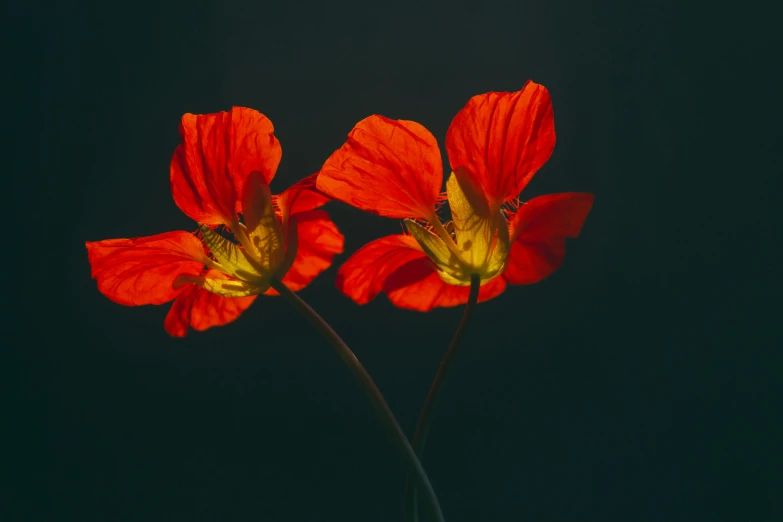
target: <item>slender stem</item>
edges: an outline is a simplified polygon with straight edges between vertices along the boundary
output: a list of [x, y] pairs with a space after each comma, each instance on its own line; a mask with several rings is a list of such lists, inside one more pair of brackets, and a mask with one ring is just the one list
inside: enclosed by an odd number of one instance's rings
[[[432, 412], [436, 404], [438, 395], [444, 384], [447, 370], [453, 357], [456, 352], [456, 348], [476, 305], [480, 286], [480, 278], [479, 274], [472, 274], [471, 279], [470, 294], [462, 318], [445, 355], [429, 391], [418, 421], [413, 441], [413, 447], [418, 457], [422, 460], [427, 435], [431, 421]], [[410, 480], [410, 476], [406, 476], [405, 512], [407, 522], [416, 522], [418, 518], [418, 512], [417, 499], [418, 493], [416, 485]]]
[[367, 395], [381, 420], [402, 453], [407, 463], [408, 469], [408, 476], [413, 475], [417, 481], [417, 486], [425, 492], [431, 514], [436, 522], [444, 522], [443, 514], [433, 488], [421, 464], [408, 440], [387, 404], [381, 393], [366, 370], [350, 349], [334, 330], [306, 303], [279, 280], [273, 278], [270, 283], [273, 288], [290, 302], [310, 321], [334, 348], [339, 356], [344, 361]]

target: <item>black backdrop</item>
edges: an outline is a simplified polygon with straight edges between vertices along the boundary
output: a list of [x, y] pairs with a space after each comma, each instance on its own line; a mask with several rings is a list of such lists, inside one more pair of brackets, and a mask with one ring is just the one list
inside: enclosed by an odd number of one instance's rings
[[[739, 201], [763, 211], [771, 204], [768, 182], [753, 175], [772, 166], [760, 157], [773, 149], [770, 111], [749, 108], [774, 93], [770, 83], [746, 80], [745, 72], [774, 64], [769, 17], [758, 16], [755, 27], [739, 26], [733, 10], [687, 8], [652, 2], [559, 2], [468, 3], [440, 5], [240, 2], [27, 4], [10, 8], [4, 18], [8, 128], [6, 276], [13, 300], [3, 349], [5, 432], [0, 520], [93, 521], [401, 521], [403, 466], [361, 391], [330, 348], [285, 301], [262, 297], [235, 323], [172, 341], [162, 329], [167, 306], [128, 308], [108, 302], [91, 281], [83, 241], [194, 228], [171, 201], [167, 172], [182, 112], [212, 113], [238, 104], [258, 109], [272, 119], [284, 151], [274, 192], [317, 170], [358, 120], [372, 113], [420, 121], [443, 143], [449, 122], [470, 96], [492, 90], [517, 90], [529, 78], [551, 89], [558, 139], [554, 155], [525, 191], [528, 196], [563, 191], [591, 191], [597, 198], [580, 237], [569, 243], [565, 265], [537, 286], [516, 287], [477, 308], [436, 416], [425, 463], [449, 521], [776, 520], [781, 487], [777, 383], [781, 361], [774, 340], [776, 313], [772, 280], [759, 275], [776, 261], [763, 255], [775, 236], [773, 222], [738, 210]], [[417, 313], [394, 309], [383, 296], [360, 308], [336, 291], [334, 266], [301, 293], [342, 334], [374, 377], [407, 432], [411, 433], [426, 391], [461, 313], [460, 308]], [[400, 224], [333, 203], [326, 207], [346, 236], [346, 255], [377, 236], [398, 231]]]

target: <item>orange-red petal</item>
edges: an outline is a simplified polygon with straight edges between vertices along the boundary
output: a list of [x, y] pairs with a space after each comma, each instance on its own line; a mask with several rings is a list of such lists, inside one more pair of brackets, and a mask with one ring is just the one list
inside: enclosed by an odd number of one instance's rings
[[[313, 210], [297, 213], [296, 217], [298, 240], [298, 248], [293, 264], [281, 281], [292, 291], [298, 291], [304, 288], [316, 277], [330, 266], [334, 256], [343, 252], [344, 238], [326, 212], [321, 210]], [[263, 295], [280, 295], [274, 289], [270, 288]]]
[[[469, 297], [470, 287], [453, 285], [444, 282], [427, 259], [418, 259], [403, 266], [387, 279], [384, 285], [384, 290], [391, 302], [401, 308], [419, 311], [428, 311], [436, 307], [452, 307], [467, 303]], [[502, 277], [495, 277], [480, 287], [478, 298], [479, 303], [493, 298], [499, 295], [505, 290], [506, 282]]]
[[565, 255], [565, 238], [577, 238], [593, 203], [593, 195], [586, 193], [562, 193], [537, 197], [522, 205], [512, 219], [509, 227], [512, 241], [508, 264], [503, 276], [509, 282], [515, 284], [529, 284], [537, 282], [552, 274], [562, 263]]
[[426, 255], [413, 237], [405, 235], [391, 235], [372, 241], [353, 254], [339, 269], [336, 282], [338, 289], [359, 304], [365, 304], [376, 297], [378, 293], [382, 290], [387, 279], [399, 269], [409, 263], [416, 260], [427, 260]]
[[359, 122], [350, 133], [347, 142], [326, 161], [318, 176], [316, 187], [328, 195], [363, 210], [391, 218], [431, 218], [437, 202], [442, 183], [442, 162], [437, 142], [430, 132], [418, 123], [404, 120], [393, 120], [377, 115], [373, 115]]
[[289, 216], [300, 212], [304, 212], [318, 208], [328, 202], [330, 198], [321, 192], [316, 187], [316, 181], [318, 172], [304, 178], [287, 189], [277, 196], [277, 204], [281, 212], [285, 216]]
[[182, 231], [175, 231], [152, 236], [129, 239], [112, 239], [94, 242], [86, 242], [92, 277], [96, 279], [99, 291], [113, 301], [125, 305], [160, 304], [173, 300], [183, 290], [173, 288], [173, 281], [180, 275], [198, 275], [203, 269], [205, 256], [201, 242], [192, 234]]
[[495, 206], [514, 198], [519, 194], [535, 173], [551, 156], [555, 143], [554, 119], [550, 96], [546, 88], [529, 80], [521, 90], [516, 92], [492, 92], [472, 97], [453, 120], [447, 132], [446, 146], [452, 170], [463, 167], [478, 179], [490, 204]]
[[272, 122], [259, 112], [249, 108], [233, 107], [231, 111], [204, 115], [184, 114], [179, 129], [182, 141], [175, 151], [170, 166], [171, 189], [175, 202], [185, 214], [200, 223], [232, 225], [241, 209], [240, 195], [246, 177], [252, 172], [257, 171], [261, 173], [266, 184], [273, 178], [282, 154], [280, 144], [274, 135]]
[[[194, 284], [189, 284], [182, 287], [183, 291], [175, 300], [164, 322], [164, 327], [171, 336], [178, 337], [185, 337], [189, 327], [202, 331], [214, 326], [220, 326], [233, 321], [254, 302], [257, 296], [237, 297], [238, 298], [225, 297], [212, 293]], [[205, 277], [215, 279], [229, 279], [226, 275], [211, 269], [205, 275]]]

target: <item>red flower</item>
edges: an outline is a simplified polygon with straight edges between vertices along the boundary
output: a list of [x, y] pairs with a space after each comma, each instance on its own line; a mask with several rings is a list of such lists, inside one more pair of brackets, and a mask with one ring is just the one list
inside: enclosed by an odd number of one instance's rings
[[86, 243], [93, 276], [97, 281], [99, 290], [111, 300], [124, 305], [162, 304], [174, 300], [163, 326], [170, 335], [180, 337], [186, 334], [189, 326], [199, 330], [232, 322], [261, 294], [277, 295], [269, 286], [270, 278], [280, 278], [293, 291], [301, 289], [331, 264], [334, 255], [342, 252], [344, 238], [325, 212], [317, 209], [329, 200], [315, 188], [315, 174], [307, 177], [275, 197], [268, 188], [281, 158], [280, 144], [274, 135], [271, 121], [255, 110], [235, 106], [230, 112], [202, 115], [184, 114], [179, 128], [182, 139], [173, 156], [169, 173], [174, 201], [184, 213], [201, 224], [198, 234], [179, 231], [132, 239], [113, 239]]
[[366, 211], [403, 220], [410, 235], [392, 235], [373, 241], [356, 252], [338, 271], [337, 287], [359, 304], [365, 304], [383, 290], [398, 307], [426, 311], [438, 306], [453, 306], [467, 302], [472, 274], [480, 275], [479, 302], [502, 294], [507, 284], [527, 284], [537, 282], [554, 272], [563, 262], [566, 238], [577, 237], [594, 200], [591, 193], [567, 193], [543, 196], [520, 203], [517, 196], [552, 153], [556, 139], [550, 95], [544, 87], [529, 81], [519, 92], [493, 92], [473, 97], [452, 121], [445, 140], [452, 171], [445, 185], [452, 221], [444, 225], [435, 213], [441, 200], [442, 162], [436, 139], [424, 127], [412, 121], [392, 120], [374, 114], [355, 125], [345, 144], [328, 159], [317, 177], [317, 186], [323, 193]]

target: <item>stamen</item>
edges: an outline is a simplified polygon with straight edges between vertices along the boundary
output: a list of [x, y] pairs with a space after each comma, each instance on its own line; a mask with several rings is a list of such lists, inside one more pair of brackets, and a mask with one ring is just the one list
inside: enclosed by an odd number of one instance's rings
[[[437, 235], [436, 231], [435, 231], [433, 226], [430, 222], [425, 219], [418, 217], [413, 218], [408, 218], [408, 220], [413, 221], [425, 229], [436, 234]], [[400, 223], [404, 235], [410, 235], [410, 234], [405, 224], [405, 221], [401, 221]]]
[[282, 210], [278, 202], [279, 198], [279, 195], [274, 195], [274, 193], [271, 197], [273, 209], [277, 217], [282, 217]]
[[443, 205], [448, 201], [447, 194], [447, 192], [440, 192], [437, 196], [436, 201], [435, 212], [438, 212]]
[[212, 253], [205, 243], [203, 235], [201, 229], [198, 229], [193, 233], [195, 236], [201, 242], [202, 248], [204, 253], [208, 259], [213, 261], [217, 261], [216, 257]]
[[522, 201], [520, 197], [517, 197], [512, 200], [503, 204], [500, 209], [505, 218], [507, 222], [511, 222], [516, 214], [519, 210], [527, 202]]
[[453, 221], [448, 221], [443, 224], [445, 229], [452, 238], [456, 241], [456, 234], [455, 227]]
[[[202, 269], [201, 276], [211, 268], [226, 273], [216, 256], [211, 251], [208, 247], [205, 241], [201, 230], [198, 229], [192, 233], [201, 243], [205, 255], [209, 264], [205, 264]], [[230, 229], [224, 225], [220, 224], [221, 225], [206, 225], [206, 226], [226, 239], [236, 244], [238, 244]]]
[[521, 200], [521, 197], [517, 197], [507, 203], [510, 208], [514, 211], [517, 211], [525, 202]]

